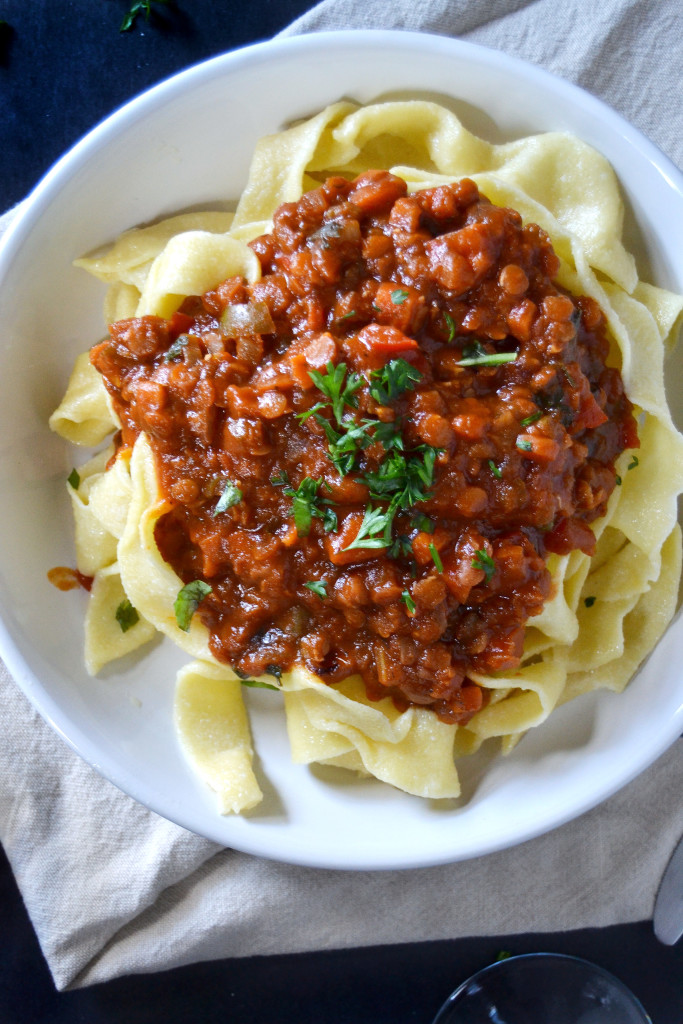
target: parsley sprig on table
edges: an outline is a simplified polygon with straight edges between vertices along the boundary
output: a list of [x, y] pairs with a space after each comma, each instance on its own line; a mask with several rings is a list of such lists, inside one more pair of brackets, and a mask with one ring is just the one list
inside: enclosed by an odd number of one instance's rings
[[173, 0], [134, 0], [123, 20], [120, 27], [121, 32], [128, 31], [132, 28], [139, 14], [144, 15], [146, 21], [149, 21], [152, 10], [153, 3], [157, 3], [167, 5], [173, 2]]

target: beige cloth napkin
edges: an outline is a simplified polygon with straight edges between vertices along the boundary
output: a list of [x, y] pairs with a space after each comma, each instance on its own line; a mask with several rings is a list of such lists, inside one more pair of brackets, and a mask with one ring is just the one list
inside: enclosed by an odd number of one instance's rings
[[[80, 760], [42, 721], [0, 665], [0, 835], [58, 989], [83, 986], [128, 973], [151, 972], [201, 960], [459, 937], [604, 926], [649, 918], [658, 881], [683, 826], [683, 740], [677, 742], [655, 765], [601, 806], [549, 834], [515, 848], [464, 863], [411, 871], [353, 872], [309, 869], [270, 862], [222, 848], [154, 815], [118, 791]], [[485, 4], [467, 0], [326, 0], [290, 27], [289, 32], [341, 27], [407, 28], [449, 33], [521, 56], [582, 84], [610, 102], [679, 162], [683, 162], [683, 107], [680, 102], [680, 68], [683, 64], [683, 7], [678, 0], [604, 0], [599, 6], [586, 0], [496, 0]]]

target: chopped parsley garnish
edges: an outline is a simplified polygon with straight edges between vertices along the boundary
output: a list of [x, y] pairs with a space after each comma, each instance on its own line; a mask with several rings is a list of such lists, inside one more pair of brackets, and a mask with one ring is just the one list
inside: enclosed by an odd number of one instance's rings
[[278, 691], [281, 688], [277, 685], [273, 684], [257, 679], [247, 678], [240, 678], [240, 682], [244, 686], [252, 688], [261, 688]]
[[395, 289], [391, 294], [391, 300], [393, 304], [399, 305], [403, 303], [407, 300], [409, 296], [409, 292], [404, 289]]
[[176, 621], [180, 629], [189, 633], [191, 620], [201, 601], [212, 591], [212, 587], [202, 580], [194, 580], [181, 588], [174, 603], [174, 609]]
[[428, 489], [433, 483], [435, 461], [441, 450], [427, 445], [422, 445], [408, 453], [393, 450], [379, 465], [377, 469], [363, 475], [362, 480], [369, 486], [372, 497], [378, 499], [390, 499], [395, 508], [410, 508], [418, 502], [427, 500], [432, 496]]
[[270, 479], [270, 483], [275, 486], [286, 486], [289, 482], [289, 478], [286, 471], [282, 470], [273, 475]]
[[439, 573], [443, 573], [443, 564], [439, 553], [434, 543], [429, 543], [429, 550], [432, 557], [433, 562], [436, 568]]
[[353, 372], [347, 373], [346, 365], [342, 362], [335, 367], [332, 362], [328, 362], [325, 375], [316, 370], [309, 371], [309, 375], [318, 389], [327, 397], [332, 407], [334, 417], [338, 424], [342, 424], [344, 405], [356, 408], [359, 403], [355, 393], [362, 385], [363, 381], [361, 376]]
[[518, 353], [516, 352], [488, 353], [481, 342], [477, 340], [463, 348], [463, 357], [458, 361], [456, 365], [463, 366], [494, 366], [516, 361]]
[[341, 322], [348, 319], [353, 318], [356, 314], [356, 310], [351, 310], [339, 317], [337, 322]]
[[391, 546], [391, 529], [394, 513], [391, 509], [387, 510], [374, 509], [369, 504], [365, 510], [364, 517], [358, 532], [353, 541], [342, 550], [346, 551], [357, 548], [381, 549]]
[[310, 581], [305, 583], [304, 586], [318, 596], [319, 598], [324, 599], [327, 597], [327, 583], [323, 580], [319, 580], [315, 581]]
[[454, 321], [452, 317], [448, 312], [444, 312], [444, 318], [449, 330], [449, 334], [447, 340], [449, 344], [453, 342], [456, 334], [456, 326]]
[[320, 479], [316, 480], [306, 476], [295, 490], [289, 486], [282, 492], [287, 496], [292, 498], [292, 510], [298, 535], [302, 538], [309, 535], [314, 516], [322, 519], [325, 532], [334, 532], [337, 528], [337, 517], [332, 507], [332, 502], [319, 496], [318, 491], [324, 481]]
[[502, 477], [502, 471], [493, 461], [489, 459], [488, 461], [488, 465], [492, 473], [496, 478], [501, 479]]
[[183, 349], [188, 343], [190, 335], [185, 334], [180, 334], [165, 353], [164, 358], [165, 362], [170, 362], [179, 358], [182, 354]]
[[123, 633], [127, 632], [131, 628], [139, 622], [139, 615], [136, 609], [134, 608], [129, 599], [125, 598], [118, 606], [115, 613], [115, 617]]
[[67, 479], [68, 484], [75, 490], [78, 490], [80, 483], [80, 476], [77, 470], [73, 468]]
[[436, 523], [423, 513], [418, 513], [413, 516], [412, 523], [413, 528], [425, 533], [431, 534], [434, 533]]
[[596, 600], [596, 596], [589, 596], [584, 599], [584, 604], [587, 609], [593, 606]]
[[168, 4], [171, 0], [134, 0], [123, 20], [120, 27], [120, 31], [123, 32], [130, 30], [133, 26], [139, 14], [144, 14], [145, 20], [149, 21], [153, 3]]
[[615, 480], [616, 486], [621, 486], [622, 482], [622, 480], [621, 476], [617, 474], [615, 477]]
[[492, 557], [482, 549], [475, 551], [475, 556], [472, 560], [471, 564], [473, 568], [477, 569], [485, 573], [486, 580], [487, 584], [491, 579], [495, 571], [495, 563]]
[[391, 360], [379, 370], [372, 372], [369, 390], [371, 397], [381, 406], [387, 405], [408, 390], [413, 389], [415, 385], [422, 377], [422, 373], [414, 366], [402, 358], [397, 358]]
[[275, 677], [279, 682], [282, 676], [282, 670], [279, 665], [275, 664], [268, 664], [265, 669], [265, 674], [271, 675]]
[[408, 612], [411, 616], [415, 614], [416, 607], [415, 603], [408, 590], [404, 590], [401, 595], [401, 599], [406, 606]]
[[576, 383], [566, 367], [562, 365], [561, 369], [569, 386], [573, 388], [576, 387]]
[[243, 494], [239, 487], [231, 481], [227, 480], [224, 485], [221, 495], [212, 514], [214, 517], [237, 504], [242, 500]]
[[516, 442], [516, 446], [519, 450], [524, 451], [532, 451], [532, 443], [530, 439], [522, 437], [517, 437]]
[[534, 423], [540, 419], [543, 415], [543, 410], [539, 410], [521, 420], [521, 426], [524, 427], [528, 426]]
[[401, 534], [395, 538], [387, 549], [387, 554], [389, 558], [396, 559], [400, 557], [410, 557], [412, 554], [412, 543], [409, 536]]
[[627, 470], [631, 470], [639, 465], [639, 460], [637, 456], [633, 455], [632, 460], [627, 467]]

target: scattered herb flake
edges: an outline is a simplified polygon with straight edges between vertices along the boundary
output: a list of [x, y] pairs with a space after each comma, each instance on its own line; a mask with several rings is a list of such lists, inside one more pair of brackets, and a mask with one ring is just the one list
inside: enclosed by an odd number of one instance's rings
[[524, 451], [532, 451], [532, 443], [529, 438], [521, 437], [517, 437], [516, 442], [516, 446], [519, 450]]
[[115, 613], [115, 617], [123, 633], [127, 632], [131, 628], [139, 622], [139, 615], [136, 609], [134, 608], [129, 599], [125, 598], [118, 606]]
[[596, 600], [596, 596], [589, 596], [584, 599], [584, 604], [587, 609], [593, 606]]
[[401, 595], [401, 599], [406, 606], [409, 615], [414, 615], [416, 610], [416, 605], [408, 590], [404, 590]]
[[273, 684], [257, 679], [247, 678], [240, 678], [240, 681], [243, 686], [254, 688], [261, 688], [278, 691], [281, 688], [277, 685]]
[[374, 509], [369, 504], [365, 510], [364, 517], [358, 532], [353, 541], [342, 550], [346, 551], [357, 548], [379, 549], [389, 547], [391, 543], [391, 528], [394, 512], [390, 506], [389, 510]]
[[543, 416], [543, 410], [538, 410], [529, 416], [521, 420], [521, 426], [524, 427], [528, 426], [536, 422]]
[[212, 591], [212, 587], [202, 580], [194, 580], [181, 588], [174, 603], [174, 610], [177, 624], [184, 632], [189, 632], [191, 620], [201, 601]]
[[414, 366], [402, 358], [397, 358], [391, 360], [379, 370], [372, 372], [369, 390], [371, 397], [380, 405], [387, 405], [399, 397], [408, 390], [414, 389], [415, 385], [422, 377], [422, 373]]
[[318, 580], [316, 581], [310, 581], [305, 583], [304, 586], [318, 596], [323, 601], [327, 596], [327, 583], [323, 580]]
[[351, 372], [347, 373], [346, 365], [342, 362], [336, 366], [330, 361], [326, 367], [327, 373], [323, 374], [316, 370], [309, 371], [309, 375], [318, 389], [327, 397], [337, 423], [341, 425], [345, 404], [355, 409], [359, 403], [355, 393], [363, 383], [361, 375]]
[[511, 352], [474, 354], [468, 355], [468, 347], [463, 352], [464, 357], [455, 364], [461, 366], [494, 366], [506, 364], [515, 361], [518, 355], [517, 351]]
[[471, 564], [473, 568], [477, 569], [485, 573], [486, 580], [487, 584], [491, 579], [495, 571], [495, 563], [492, 557], [482, 549], [475, 551], [475, 556], [472, 560]]
[[153, 3], [168, 4], [171, 0], [134, 0], [123, 20], [120, 27], [121, 32], [129, 31], [133, 26], [139, 14], [143, 14], [146, 21], [149, 21]]
[[615, 481], [617, 486], [621, 486], [622, 482], [622, 480], [621, 476], [617, 474], [615, 478]]
[[409, 292], [404, 289], [395, 289], [391, 294], [391, 300], [393, 304], [399, 305], [403, 303], [407, 300], [409, 296]]
[[412, 520], [412, 525], [414, 529], [430, 534], [434, 533], [436, 523], [423, 513], [417, 513]]
[[447, 340], [449, 344], [453, 342], [456, 334], [456, 326], [454, 321], [452, 317], [448, 312], [444, 312], [444, 318], [449, 330], [449, 334]]
[[488, 465], [492, 473], [496, 478], [501, 479], [503, 474], [500, 468], [496, 465], [494, 461], [489, 459], [488, 461]]
[[276, 664], [268, 664], [265, 669], [265, 674], [274, 676], [279, 682], [282, 676], [282, 669]]
[[321, 498], [318, 493], [319, 489], [323, 483], [322, 479], [316, 480], [306, 476], [295, 490], [289, 486], [283, 490], [284, 495], [292, 498], [292, 511], [298, 535], [302, 538], [309, 535], [314, 516], [322, 519], [325, 532], [333, 532], [337, 527], [337, 517], [328, 499]]
[[632, 459], [632, 460], [627, 467], [627, 470], [631, 470], [639, 465], [639, 458], [633, 454]]
[[68, 484], [75, 490], [78, 490], [80, 483], [80, 476], [76, 468], [73, 468], [67, 479]]
[[439, 573], [443, 573], [443, 564], [439, 553], [434, 543], [429, 543], [429, 550], [432, 557], [433, 562], [436, 568]]
[[224, 485], [224, 488], [212, 514], [214, 517], [239, 503], [242, 499], [243, 495], [241, 490], [234, 482], [227, 480]]
[[567, 382], [569, 386], [573, 388], [576, 387], [576, 383], [572, 376], [568, 371], [567, 367], [563, 366], [561, 368]]
[[182, 354], [183, 348], [188, 344], [190, 336], [187, 334], [180, 334], [165, 353], [164, 360], [167, 362], [176, 361]]
[[502, 950], [497, 954], [495, 962], [500, 962], [508, 959], [512, 957], [512, 953], [506, 950]]
[[284, 486], [289, 483], [289, 479], [286, 471], [282, 470], [275, 474], [270, 478], [270, 483], [275, 486]]

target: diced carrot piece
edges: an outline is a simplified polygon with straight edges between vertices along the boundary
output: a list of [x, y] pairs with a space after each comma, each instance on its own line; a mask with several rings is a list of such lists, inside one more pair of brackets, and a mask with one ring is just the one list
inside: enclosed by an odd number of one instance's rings
[[325, 538], [325, 546], [328, 558], [335, 565], [341, 566], [366, 561], [377, 557], [377, 549], [359, 547], [345, 550], [354, 541], [358, 534], [365, 515], [362, 511], [353, 511], [345, 517], [338, 532], [328, 534]]
[[417, 351], [419, 347], [417, 341], [409, 337], [396, 328], [388, 325], [370, 324], [362, 328], [358, 335], [359, 340], [372, 352], [377, 352], [392, 355], [407, 351]]

